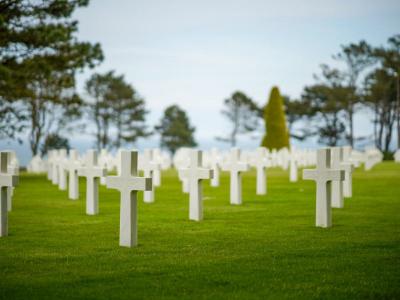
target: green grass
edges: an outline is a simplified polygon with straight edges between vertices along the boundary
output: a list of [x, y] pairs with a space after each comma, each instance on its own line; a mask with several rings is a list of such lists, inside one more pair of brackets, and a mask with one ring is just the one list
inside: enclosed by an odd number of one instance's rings
[[77, 201], [68, 200], [67, 193], [60, 191], [42, 176], [22, 175], [14, 197], [13, 210], [9, 215], [9, 236], [0, 240], [0, 299], [132, 299], [136, 298], [159, 299], [185, 298], [242, 299], [260, 298], [283, 299], [389, 299], [400, 298], [400, 164], [382, 163], [369, 172], [357, 170], [354, 176], [352, 199], [345, 199], [345, 209], [333, 209], [333, 227], [329, 229], [314, 228], [315, 210], [315, 184], [310, 181], [289, 182], [287, 173], [280, 170], [270, 170], [268, 178], [268, 196], [255, 196], [255, 171], [243, 176], [243, 206], [230, 206], [228, 198], [228, 177], [224, 174], [219, 188], [211, 188], [208, 182], [204, 182], [204, 222], [188, 221], [188, 196], [181, 193], [181, 186], [174, 171], [164, 172], [161, 187], [156, 190], [156, 203], [144, 204], [140, 195], [139, 208], [139, 247], [130, 249], [118, 247], [119, 213], [119, 193], [114, 190], [100, 189], [100, 214], [96, 216], [85, 216], [84, 181], [80, 185], [81, 199]]

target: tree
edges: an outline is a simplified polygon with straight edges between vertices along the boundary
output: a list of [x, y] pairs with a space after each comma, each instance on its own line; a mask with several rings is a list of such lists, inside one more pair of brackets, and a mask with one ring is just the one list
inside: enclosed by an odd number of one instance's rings
[[188, 117], [184, 111], [176, 105], [173, 105], [166, 108], [163, 115], [159, 125], [155, 127], [156, 131], [160, 133], [161, 139], [160, 146], [169, 150], [172, 154], [181, 147], [195, 147], [197, 144], [194, 139], [193, 135], [195, 131], [195, 128], [191, 126]]
[[[125, 143], [135, 143], [139, 137], [148, 137], [149, 133], [145, 124], [145, 115], [147, 114], [144, 101], [130, 84], [126, 83], [124, 77], [115, 75], [113, 70], [103, 74], [93, 74], [90, 79], [86, 82], [86, 91], [92, 98], [86, 101], [89, 115], [96, 125], [96, 145], [98, 149], [115, 147], [118, 149]], [[111, 132], [114, 128], [116, 133], [113, 140]]]
[[217, 140], [230, 143], [232, 147], [237, 145], [237, 136], [240, 134], [244, 134], [253, 131], [257, 128], [260, 114], [260, 110], [253, 100], [244, 94], [243, 92], [238, 91], [234, 93], [233, 92], [232, 96], [224, 101], [225, 108], [220, 112], [232, 123], [232, 129], [228, 137], [223, 138], [221, 137], [217, 137]]
[[285, 147], [289, 148], [289, 135], [286, 124], [286, 120], [282, 97], [281, 96], [278, 87], [273, 87], [271, 90], [270, 97], [268, 103], [265, 107], [263, 117], [264, 115], [266, 133], [265, 134], [262, 141], [262, 146], [266, 147], [269, 149], [276, 149], [278, 150]]
[[61, 136], [55, 133], [48, 134], [41, 148], [41, 152], [42, 156], [47, 154], [49, 150], [56, 149], [65, 149], [69, 150], [70, 148], [69, 142], [67, 138]]
[[305, 118], [309, 116], [309, 103], [303, 99], [298, 100], [296, 99], [292, 100], [289, 96], [283, 96], [284, 103], [287, 122], [288, 124], [288, 130], [290, 137], [302, 141], [311, 136], [316, 133], [310, 128], [304, 125], [302, 128], [295, 128], [295, 124], [299, 121], [305, 120]]
[[115, 140], [113, 143], [118, 150], [124, 143], [135, 143], [138, 138], [150, 135], [145, 124], [145, 117], [147, 113], [144, 100], [140, 97], [134, 88], [125, 81], [123, 76], [115, 76], [110, 86], [110, 98], [113, 109], [113, 122], [115, 125], [117, 132]]
[[374, 50], [374, 55], [380, 63], [382, 68], [386, 70], [389, 76], [396, 82], [394, 83], [396, 92], [395, 99], [390, 102], [395, 101], [394, 107], [397, 123], [397, 148], [400, 148], [400, 35], [395, 35], [389, 38], [387, 47], [380, 47]]
[[332, 146], [336, 146], [342, 141], [346, 139], [346, 127], [344, 121], [344, 103], [347, 103], [349, 97], [353, 97], [353, 89], [343, 85], [342, 73], [336, 69], [330, 69], [327, 65], [322, 65], [322, 78], [318, 78], [320, 82], [310, 86], [306, 86], [302, 95], [302, 99], [308, 103], [309, 109], [308, 114], [313, 122], [313, 127], [316, 127], [316, 132], [319, 136], [319, 142]]
[[110, 99], [111, 94], [110, 91], [110, 86], [113, 80], [113, 72], [109, 72], [105, 74], [93, 74], [86, 83], [85, 87], [86, 91], [91, 97], [91, 101], [86, 101], [86, 105], [88, 108], [89, 117], [94, 121], [96, 129], [95, 137], [96, 139], [96, 146], [98, 150], [111, 147], [111, 141], [109, 132], [113, 116], [112, 107]]
[[372, 107], [374, 111], [374, 130], [375, 144], [377, 148], [386, 153], [389, 152], [393, 133], [393, 129], [396, 118], [397, 109], [396, 90], [397, 77], [386, 69], [377, 69], [369, 75], [366, 80], [366, 100]]
[[[6, 104], [9, 123], [4, 119], [0, 119], [2, 134], [12, 137], [28, 127], [30, 131], [29, 138], [32, 153], [36, 154], [43, 139], [49, 132], [50, 124], [49, 118], [58, 114], [65, 119], [76, 115], [77, 100], [80, 98], [74, 93], [76, 72], [88, 66], [92, 67], [103, 59], [100, 45], [77, 41], [75, 34], [78, 29], [76, 21], [71, 21], [71, 16], [75, 9], [87, 5], [88, 0], [80, 0], [60, 1], [56, 0], [42, 1], [23, 1], [5, 0], [0, 2], [0, 101]], [[58, 128], [61, 124], [59, 119], [52, 123]]]
[[368, 67], [372, 65], [376, 62], [376, 58], [372, 54], [372, 47], [364, 41], [361, 41], [357, 44], [352, 43], [342, 47], [342, 51], [335, 56], [334, 58], [345, 63], [346, 69], [343, 73], [343, 79], [346, 83], [348, 90], [352, 92], [352, 95], [348, 95], [345, 102], [342, 101], [348, 122], [348, 131], [347, 138], [350, 145], [354, 147], [354, 114], [356, 110], [356, 106], [361, 100], [360, 92], [357, 87], [359, 78], [362, 72]]

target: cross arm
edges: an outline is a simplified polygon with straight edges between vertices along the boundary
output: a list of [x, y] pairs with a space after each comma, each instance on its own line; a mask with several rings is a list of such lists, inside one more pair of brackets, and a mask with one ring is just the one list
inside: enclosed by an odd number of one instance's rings
[[304, 169], [303, 172], [303, 180], [316, 180], [316, 170], [312, 169]]
[[136, 177], [122, 178], [119, 176], [107, 176], [106, 179], [106, 184], [108, 188], [123, 189], [127, 189], [133, 191], [148, 191], [152, 190], [152, 178]]

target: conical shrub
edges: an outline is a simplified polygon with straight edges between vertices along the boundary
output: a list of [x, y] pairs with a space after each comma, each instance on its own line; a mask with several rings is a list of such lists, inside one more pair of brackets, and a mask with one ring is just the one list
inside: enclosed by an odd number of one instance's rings
[[289, 135], [286, 123], [285, 111], [284, 108], [283, 99], [280, 94], [278, 87], [273, 87], [271, 91], [268, 103], [264, 109], [264, 117], [266, 132], [263, 138], [261, 145], [271, 150], [276, 149], [278, 150], [285, 147], [289, 148]]

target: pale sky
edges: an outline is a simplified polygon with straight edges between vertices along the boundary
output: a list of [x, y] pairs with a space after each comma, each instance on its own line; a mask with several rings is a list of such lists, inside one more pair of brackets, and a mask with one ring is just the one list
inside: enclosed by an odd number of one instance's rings
[[[197, 128], [195, 136], [201, 147], [223, 146], [214, 140], [214, 136], [226, 134], [229, 125], [220, 114], [223, 100], [237, 90], [241, 90], [260, 104], [266, 102], [271, 86], [278, 85], [282, 93], [294, 97], [299, 97], [304, 86], [314, 83], [312, 74], [318, 72], [320, 63], [332, 63], [331, 57], [340, 50], [340, 45], [364, 39], [374, 45], [384, 44], [388, 37], [400, 32], [400, 1], [370, 0], [325, 1], [309, 0], [296, 1], [242, 0], [163, 1], [149, 0], [92, 0], [87, 8], [78, 9], [74, 16], [79, 22], [79, 39], [83, 41], [100, 42], [106, 59], [95, 71], [100, 72], [115, 70], [117, 74], [124, 74], [126, 79], [145, 99], [149, 113], [148, 122], [152, 127], [160, 118], [163, 110], [169, 105], [176, 103], [186, 110], [193, 125]], [[356, 134], [362, 134], [370, 130], [368, 117], [364, 114], [357, 117]], [[83, 83], [94, 70], [78, 75], [78, 89], [82, 91]], [[74, 137], [71, 143], [82, 150], [90, 146], [92, 142], [80, 145], [82, 138]], [[138, 143], [139, 148], [158, 144], [158, 138], [154, 137], [150, 141]], [[257, 146], [259, 141], [242, 139], [239, 146]]]
[[[106, 58], [97, 71], [104, 72], [112, 69], [121, 74], [125, 74], [126, 78], [143, 96], [150, 111], [149, 123], [153, 124], [158, 121], [164, 108], [176, 102], [186, 110], [197, 129], [196, 136], [200, 143], [212, 140], [215, 135], [226, 133], [229, 125], [221, 116], [222, 103], [234, 90], [242, 90], [259, 103], [266, 103], [271, 86], [278, 85], [282, 93], [298, 98], [304, 86], [313, 83], [313, 73], [318, 72], [320, 63], [332, 63], [331, 57], [340, 50], [340, 45], [365, 39], [372, 44], [383, 44], [389, 36], [400, 32], [400, 1], [319, 1], [315, 0], [299, 1], [240, 0], [198, 1], [183, 0], [173, 1], [120, 1], [92, 0], [87, 8], [78, 10], [75, 16], [80, 22], [79, 39], [101, 43]], [[80, 78], [80, 89], [90, 73], [86, 72]]]

